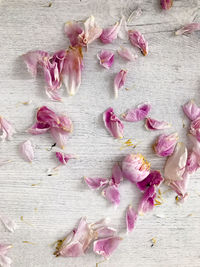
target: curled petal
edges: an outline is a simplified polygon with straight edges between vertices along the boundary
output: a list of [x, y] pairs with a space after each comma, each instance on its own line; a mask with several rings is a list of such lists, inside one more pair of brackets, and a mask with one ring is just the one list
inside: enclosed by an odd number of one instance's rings
[[123, 159], [122, 164], [122, 169], [124, 177], [129, 180], [133, 183], [135, 183], [139, 182], [143, 180], [149, 175], [150, 171], [150, 165], [141, 154], [129, 154]]
[[182, 178], [182, 176], [185, 171], [187, 160], [187, 158], [188, 154], [187, 149], [184, 143], [178, 143], [176, 146], [176, 147], [173, 154], [167, 159], [164, 170], [164, 174], [165, 180], [170, 181], [174, 181], [181, 180]]
[[151, 105], [147, 104], [141, 104], [140, 106], [139, 104], [137, 108], [133, 108], [129, 110], [125, 113], [122, 116], [125, 121], [134, 122], [136, 122], [142, 120], [147, 116], [151, 109]]
[[102, 192], [102, 195], [109, 201], [116, 206], [118, 206], [120, 202], [120, 194], [117, 186], [115, 185], [111, 185], [107, 186]]
[[119, 97], [118, 96], [118, 92], [121, 87], [125, 84], [126, 77], [127, 75], [127, 71], [125, 70], [120, 70], [119, 74], [118, 72], [114, 79], [114, 88], [115, 98]]
[[143, 196], [139, 204], [138, 211], [139, 214], [143, 214], [152, 210], [154, 206], [154, 200], [156, 196], [156, 192], [155, 187], [156, 186], [152, 185], [148, 188], [147, 188], [143, 195]]
[[104, 112], [103, 117], [104, 123], [106, 128], [109, 132], [114, 138], [123, 138], [123, 132], [124, 126], [122, 122], [120, 120], [114, 113], [113, 109], [110, 107]]
[[[8, 230], [13, 233], [16, 229], [17, 226], [15, 222], [8, 217], [6, 216], [1, 215], [0, 218], [0, 219], [6, 228]], [[1, 246], [0, 248], [0, 256], [1, 254]]]
[[138, 31], [132, 30], [130, 30], [128, 31], [129, 39], [132, 45], [138, 47], [141, 51], [144, 56], [146, 56], [148, 53], [148, 43], [145, 39], [143, 35]]
[[11, 124], [11, 123], [6, 120], [5, 118], [1, 117], [0, 118], [0, 137], [2, 141], [9, 140], [11, 140], [14, 133], [15, 133], [15, 129], [14, 128]]
[[165, 157], [172, 155], [174, 151], [178, 138], [178, 134], [176, 133], [172, 133], [174, 134], [166, 135], [164, 134], [159, 136], [154, 145], [153, 146], [155, 152], [158, 156]]
[[51, 127], [59, 127], [60, 123], [59, 117], [54, 111], [50, 109], [46, 106], [43, 106], [39, 108], [37, 112], [37, 121], [44, 124], [48, 124], [50, 128]]
[[173, 0], [160, 0], [160, 2], [162, 9], [167, 10], [171, 8], [173, 3]]
[[101, 64], [104, 68], [109, 69], [111, 69], [109, 68], [113, 65], [114, 61], [114, 53], [109, 51], [103, 50], [98, 54], [97, 53], [97, 58], [98, 58], [100, 62], [100, 66]]
[[164, 179], [161, 175], [160, 171], [154, 170], [156, 171], [151, 171], [149, 175], [143, 180], [142, 181], [137, 183], [137, 187], [142, 191], [145, 191], [148, 187], [153, 185], [158, 186], [161, 184]]
[[126, 222], [127, 232], [131, 232], [134, 228], [135, 227], [135, 223], [137, 219], [138, 214], [137, 213], [133, 208], [131, 205], [129, 205], [126, 212]]
[[75, 155], [62, 153], [60, 152], [56, 152], [56, 156], [59, 161], [64, 165], [66, 165], [69, 160], [71, 159], [75, 159], [77, 157]]
[[138, 57], [138, 56], [133, 54], [130, 50], [130, 49], [122, 47], [122, 48], [117, 50], [118, 54], [124, 59], [128, 61], [135, 61]]
[[179, 199], [179, 201], [183, 202], [185, 198], [186, 198], [188, 194], [187, 193], [187, 189], [189, 181], [189, 174], [186, 170], [183, 175], [181, 180], [175, 181], [170, 182], [169, 185], [178, 195]]
[[189, 24], [188, 24], [181, 28], [175, 32], [175, 35], [180, 35], [194, 33], [192, 32], [199, 31], [200, 29], [200, 23], [191, 23]]
[[42, 123], [36, 122], [32, 127], [28, 129], [28, 132], [31, 134], [36, 135], [46, 133], [50, 128], [49, 124]]
[[123, 239], [117, 236], [113, 236], [115, 237], [103, 238], [105, 239], [100, 239], [94, 242], [93, 247], [93, 251], [97, 254], [103, 256], [105, 258], [109, 258], [114, 251], [118, 246], [119, 244], [122, 240]]
[[94, 190], [99, 189], [105, 187], [108, 183], [108, 179], [106, 178], [94, 178], [84, 177], [84, 179], [89, 188]]
[[74, 22], [68, 22], [65, 24], [64, 31], [66, 35], [69, 39], [72, 46], [80, 45], [79, 44], [79, 37], [81, 33], [82, 35], [83, 31], [83, 30], [78, 23]]
[[122, 180], [123, 180], [123, 176], [122, 171], [118, 163], [117, 163], [113, 166], [112, 171], [112, 176], [111, 178], [112, 184], [119, 185]]
[[183, 105], [183, 110], [186, 115], [190, 120], [194, 120], [198, 117], [200, 116], [200, 109], [193, 100], [190, 100], [190, 101]]
[[101, 42], [105, 44], [111, 43], [116, 39], [117, 39], [118, 34], [120, 30], [121, 25], [121, 21], [119, 22], [118, 22], [113, 26], [105, 29], [104, 28], [100, 37]]
[[171, 127], [171, 125], [167, 122], [163, 121], [159, 121], [151, 118], [149, 116], [147, 119], [146, 117], [145, 127], [149, 130], [161, 130], [166, 129]]
[[70, 133], [63, 130], [64, 129], [56, 128], [51, 128], [50, 130], [52, 137], [56, 143], [60, 148], [64, 149], [64, 148], [66, 145], [69, 134]]
[[96, 230], [97, 236], [99, 238], [105, 238], [113, 236], [116, 234], [116, 229], [112, 228], [113, 227], [104, 226], [102, 227], [101, 227]]
[[200, 141], [200, 116], [198, 117], [194, 120], [191, 122], [190, 127], [190, 133], [197, 138], [198, 141]]
[[26, 140], [28, 141], [23, 142], [20, 147], [20, 150], [22, 155], [24, 159], [30, 162], [32, 162], [34, 158], [34, 150], [32, 144], [30, 140]]

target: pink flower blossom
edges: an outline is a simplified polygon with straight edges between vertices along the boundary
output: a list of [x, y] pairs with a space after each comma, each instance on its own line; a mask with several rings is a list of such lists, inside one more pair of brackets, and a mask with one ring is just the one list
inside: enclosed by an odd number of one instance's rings
[[128, 31], [129, 39], [132, 45], [138, 47], [144, 56], [146, 56], [148, 53], [148, 43], [144, 38], [144, 36], [138, 31], [134, 30], [130, 30]]
[[56, 152], [56, 156], [59, 161], [60, 162], [64, 165], [66, 165], [69, 160], [72, 159], [76, 159], [77, 157], [75, 155], [62, 153], [63, 152]]
[[152, 185], [151, 186], [147, 188], [143, 195], [142, 199], [141, 199], [139, 204], [138, 211], [139, 214], [143, 214], [150, 211], [154, 208], [154, 201], [156, 196], [156, 192], [155, 187], [156, 186]]
[[158, 187], [163, 181], [164, 179], [161, 174], [160, 171], [154, 170], [155, 171], [151, 171], [149, 175], [143, 180], [142, 181], [137, 183], [137, 187], [142, 191], [144, 191], [150, 186], [154, 185]]
[[98, 54], [97, 55], [98, 60], [99, 58], [100, 64], [100, 65], [107, 69], [110, 69], [114, 62], [114, 53], [110, 51], [104, 50], [103, 50]]
[[130, 50], [130, 49], [122, 47], [122, 48], [117, 50], [118, 54], [124, 59], [128, 61], [135, 61], [138, 57], [138, 56], [133, 54]]
[[178, 138], [178, 134], [176, 133], [172, 133], [174, 134], [167, 135], [163, 134], [158, 137], [154, 145], [153, 146], [155, 152], [158, 156], [165, 157], [172, 155], [174, 151]]
[[126, 222], [127, 232], [131, 232], [134, 228], [135, 227], [135, 223], [137, 219], [138, 214], [137, 213], [133, 208], [131, 205], [129, 205], [126, 212]]
[[0, 244], [0, 266], [5, 267], [10, 267], [12, 262], [12, 260], [8, 257], [5, 255], [7, 254], [9, 249], [12, 248], [12, 245]]
[[160, 2], [162, 9], [167, 10], [171, 8], [173, 3], [173, 0], [160, 0]]
[[20, 145], [20, 150], [23, 157], [26, 161], [32, 162], [34, 158], [34, 150], [32, 144], [30, 140], [28, 140], [24, 142]]
[[193, 100], [190, 100], [190, 101], [183, 105], [183, 110], [187, 117], [191, 120], [194, 120], [198, 118], [196, 117], [200, 117], [200, 109]]
[[10, 122], [9, 122], [4, 118], [0, 116], [0, 137], [2, 141], [9, 140], [11, 140], [14, 133], [15, 133], [15, 129], [14, 128], [11, 124]]
[[115, 98], [119, 97], [118, 96], [118, 92], [121, 87], [124, 86], [127, 74], [127, 71], [125, 70], [120, 70], [119, 74], [118, 72], [114, 79], [114, 88]]
[[144, 119], [149, 113], [151, 109], [151, 105], [147, 104], [141, 104], [140, 106], [139, 104], [137, 108], [133, 108], [129, 110], [125, 113], [122, 116], [125, 121], [134, 122], [136, 122]]
[[146, 118], [145, 127], [149, 130], [161, 130], [166, 129], [171, 127], [171, 125], [167, 122], [163, 121], [159, 121], [151, 118], [149, 117]]
[[121, 21], [119, 22], [118, 22], [113, 26], [105, 29], [104, 28], [100, 37], [101, 42], [105, 44], [111, 43], [116, 39], [117, 39], [118, 34], [120, 30], [121, 25]]
[[191, 23], [189, 24], [188, 24], [181, 28], [175, 32], [175, 35], [180, 35], [194, 33], [192, 32], [199, 31], [200, 29], [200, 23]]

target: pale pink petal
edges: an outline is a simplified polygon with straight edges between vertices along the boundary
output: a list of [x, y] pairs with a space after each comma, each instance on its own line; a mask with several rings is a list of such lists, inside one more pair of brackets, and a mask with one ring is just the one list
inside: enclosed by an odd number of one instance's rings
[[113, 109], [110, 107], [104, 112], [103, 116], [103, 120], [106, 128], [109, 132], [114, 138], [123, 138], [123, 132], [124, 126], [122, 122], [120, 120], [115, 114]]
[[142, 120], [147, 117], [147, 116], [149, 113], [151, 109], [151, 105], [149, 104], [141, 104], [140, 106], [139, 104], [137, 108], [133, 108], [129, 110], [125, 113], [122, 116], [125, 121], [134, 122], [136, 122]]
[[119, 74], [118, 72], [114, 79], [114, 88], [115, 98], [119, 97], [118, 96], [118, 92], [121, 87], [124, 86], [127, 74], [127, 71], [125, 70], [120, 70]]
[[160, 0], [160, 2], [162, 9], [167, 10], [171, 8], [173, 3], [173, 0]]
[[132, 45], [138, 47], [141, 51], [144, 56], [146, 56], [148, 53], [148, 42], [145, 40], [143, 35], [138, 31], [134, 30], [130, 30], [128, 31], [129, 39]]
[[179, 200], [179, 201], [183, 202], [186, 197], [188, 196], [187, 191], [187, 189], [189, 181], [189, 174], [186, 170], [182, 176], [182, 179], [177, 181], [172, 181], [174, 182], [169, 183], [169, 186], [178, 194]]
[[101, 219], [93, 224], [92, 225], [92, 229], [94, 230], [101, 229], [103, 227], [109, 226], [108, 225], [110, 222], [110, 218], [106, 217], [106, 218]]
[[176, 144], [178, 140], [178, 134], [176, 133], [172, 133], [174, 134], [167, 135], [163, 134], [158, 137], [154, 145], [153, 146], [155, 152], [158, 156], [165, 157], [172, 155], [174, 151]]
[[79, 37], [81, 33], [82, 35], [83, 31], [83, 30], [78, 23], [74, 22], [68, 22], [65, 24], [64, 31], [66, 35], [69, 39], [72, 46], [80, 45], [79, 44]]
[[143, 180], [149, 175], [150, 171], [150, 165], [141, 154], [129, 154], [123, 159], [122, 164], [122, 169], [124, 177], [129, 180], [133, 183], [135, 183], [139, 182]]
[[102, 227], [101, 227], [96, 230], [97, 236], [99, 238], [105, 238], [110, 237], [115, 235], [117, 231], [115, 231], [117, 230], [111, 227], [105, 226], [104, 226]]
[[120, 201], [120, 195], [118, 187], [115, 185], [111, 185], [107, 186], [104, 190], [103, 188], [102, 194], [106, 199], [117, 207], [119, 205]]
[[52, 137], [58, 146], [62, 149], [64, 149], [64, 148], [66, 145], [68, 139], [69, 133], [69, 132], [62, 130], [64, 129], [55, 128], [51, 128], [50, 131]]
[[16, 132], [14, 128], [11, 124], [10, 122], [9, 122], [4, 118], [0, 116], [0, 137], [2, 141], [9, 140], [11, 140], [14, 133]]
[[196, 153], [192, 151], [192, 152], [189, 153], [187, 161], [186, 169], [188, 173], [193, 173], [199, 169], [200, 167], [200, 156], [196, 154]]
[[172, 182], [174, 181], [181, 180], [182, 178], [182, 176], [185, 171], [187, 160], [187, 158], [188, 154], [187, 149], [184, 143], [178, 143], [176, 146], [176, 147], [173, 154], [167, 159], [164, 170], [164, 174], [165, 180]]
[[66, 165], [69, 160], [72, 159], [76, 159], [77, 157], [75, 155], [71, 154], [67, 154], [60, 152], [56, 152], [56, 156], [59, 161], [64, 165]]
[[160, 121], [150, 118], [151, 117], [147, 117], [145, 123], [145, 127], [149, 130], [161, 130], [166, 129], [171, 127], [171, 126], [168, 122], [162, 121]]
[[[8, 230], [13, 233], [16, 229], [17, 226], [15, 222], [8, 217], [6, 216], [0, 215], [0, 219], [6, 228]], [[1, 255], [1, 250], [0, 253]]]
[[162, 183], [164, 179], [161, 174], [160, 171], [154, 170], [156, 171], [151, 171], [149, 175], [143, 180], [142, 181], [137, 183], [137, 187], [142, 191], [145, 191], [147, 188], [148, 187], [152, 185], [158, 186]]
[[200, 141], [200, 116], [198, 117], [194, 120], [191, 122], [190, 127], [190, 133], [197, 138], [198, 141]]
[[126, 220], [127, 232], [131, 232], [134, 228], [135, 227], [135, 223], [137, 219], [138, 214], [137, 213], [133, 208], [131, 205], [129, 205], [126, 212]]
[[32, 144], [30, 140], [28, 140], [24, 142], [20, 145], [20, 150], [23, 158], [28, 161], [31, 162], [33, 161], [34, 157], [34, 150]]
[[148, 188], [147, 188], [143, 195], [143, 196], [139, 204], [138, 211], [139, 214], [143, 214], [150, 211], [154, 208], [154, 200], [156, 196], [156, 192], [155, 187], [156, 186], [152, 185]]
[[116, 39], [117, 39], [120, 29], [121, 25], [121, 21], [119, 22], [118, 22], [113, 26], [105, 29], [104, 28], [100, 37], [101, 42], [105, 44], [111, 43]]
[[84, 179], [89, 188], [95, 190], [105, 187], [108, 183], [108, 179], [106, 178], [94, 178], [84, 177]]
[[198, 117], [200, 116], [200, 109], [193, 100], [190, 100], [190, 101], [183, 105], [183, 110], [186, 115], [190, 120], [194, 120]]
[[57, 90], [52, 90], [51, 88], [47, 87], [46, 86], [45, 91], [47, 96], [53, 101], [61, 101], [62, 99], [59, 94], [59, 90], [55, 89]]
[[8, 257], [4, 255], [0, 255], [0, 266], [5, 267], [10, 267], [12, 263], [12, 260]]
[[123, 180], [123, 176], [122, 171], [118, 163], [117, 163], [113, 166], [112, 170], [112, 174], [111, 181], [112, 183], [111, 184], [119, 185], [122, 180]]
[[199, 158], [200, 156], [200, 143], [195, 136], [194, 136], [190, 134], [188, 136], [191, 142], [192, 142], [193, 148], [192, 146], [192, 150]]
[[98, 54], [97, 55], [98, 60], [99, 58], [100, 64], [101, 65], [105, 68], [108, 69], [110, 69], [114, 62], [114, 53], [110, 51], [104, 50], [103, 50]]
[[113, 236], [115, 237], [103, 238], [105, 239], [100, 239], [94, 242], [93, 247], [93, 251], [97, 254], [103, 256], [105, 258], [109, 258], [114, 251], [118, 246], [119, 244], [122, 240], [123, 239], [117, 236]]
[[118, 54], [124, 59], [128, 61], [135, 61], [138, 57], [138, 56], [133, 54], [130, 50], [130, 49], [123, 47], [122, 48], [117, 50]]
[[125, 16], [122, 15], [122, 17], [120, 21], [121, 26], [119, 32], [118, 31], [118, 36], [116, 36], [123, 40], [126, 40], [127, 42], [128, 38], [128, 31], [127, 22]]
[[175, 35], [180, 35], [194, 33], [192, 32], [199, 31], [200, 29], [200, 23], [191, 23], [189, 24], [188, 24], [181, 28], [175, 32]]
[[13, 245], [9, 245], [0, 243], [0, 255], [4, 255], [7, 254], [8, 250], [13, 247], [11, 246]]

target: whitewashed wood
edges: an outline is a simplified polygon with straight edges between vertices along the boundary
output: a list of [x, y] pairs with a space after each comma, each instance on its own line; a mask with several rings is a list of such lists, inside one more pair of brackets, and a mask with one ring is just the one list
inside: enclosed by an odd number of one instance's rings
[[[119, 115], [127, 108], [148, 100], [153, 105], [152, 116], [172, 123], [174, 128], [167, 132], [178, 131], [181, 140], [186, 141], [186, 129], [182, 128], [183, 120], [187, 126], [188, 122], [182, 113], [181, 105], [191, 98], [195, 99], [200, 104], [199, 98], [200, 64], [199, 57], [200, 41], [199, 32], [188, 36], [175, 37], [173, 32], [183, 24], [194, 20], [199, 21], [199, 0], [188, 0], [175, 1], [172, 9], [166, 13], [160, 10], [158, 1], [106, 0], [56, 0], [49, 9], [47, 1], [31, 0], [0, 0], [0, 79], [1, 97], [0, 114], [14, 123], [18, 132], [13, 141], [2, 143], [0, 149], [2, 159], [13, 159], [11, 164], [0, 167], [0, 212], [16, 220], [18, 227], [14, 234], [9, 233], [0, 225], [0, 240], [15, 245], [9, 254], [12, 258], [14, 267], [26, 267], [83, 266], [92, 267], [102, 259], [91, 252], [79, 259], [56, 258], [52, 255], [53, 250], [49, 245], [72, 229], [81, 216], [87, 216], [90, 222], [106, 216], [111, 217], [113, 224], [125, 238], [109, 262], [102, 263], [102, 266], [117, 267], [158, 267], [189, 267], [200, 267], [200, 219], [199, 172], [192, 176], [189, 188], [190, 196], [181, 208], [174, 203], [175, 193], [168, 193], [165, 198], [165, 204], [139, 219], [137, 226], [133, 233], [126, 238], [124, 220], [126, 207], [130, 202], [136, 207], [140, 194], [130, 183], [124, 182], [121, 187], [122, 200], [118, 210], [114, 210], [99, 194], [90, 191], [82, 181], [83, 175], [94, 176], [109, 176], [113, 163], [121, 159], [130, 149], [120, 151], [120, 143], [112, 139], [103, 127], [101, 113], [111, 105]], [[33, 49], [41, 49], [51, 52], [68, 46], [68, 41], [63, 32], [63, 22], [73, 19], [82, 20], [91, 14], [95, 15], [100, 25], [105, 26], [111, 25], [119, 19], [122, 13], [127, 16], [137, 4], [143, 9], [143, 15], [133, 23], [132, 27], [142, 31], [149, 42], [150, 54], [144, 58], [135, 50], [139, 57], [137, 62], [127, 64], [116, 56], [115, 65], [108, 72], [97, 65], [96, 53], [105, 46], [97, 42], [90, 45], [88, 51], [84, 56], [85, 65], [82, 84], [79, 93], [74, 97], [68, 97], [64, 90], [63, 103], [54, 103], [47, 99], [44, 92], [44, 83], [41, 74], [35, 81], [30, 77], [20, 57], [24, 53]], [[81, 159], [69, 162], [68, 166], [61, 168], [57, 176], [48, 177], [45, 169], [54, 167], [57, 163], [53, 154], [47, 150], [53, 143], [49, 135], [31, 136], [32, 141], [36, 147], [36, 160], [31, 164], [24, 162], [18, 152], [19, 143], [30, 137], [25, 131], [32, 123], [35, 109], [45, 103], [58, 111], [66, 111], [74, 122], [74, 133], [69, 140], [66, 151], [78, 154]], [[164, 161], [152, 155], [151, 145], [157, 134], [145, 131], [142, 122], [137, 124], [125, 123], [125, 139], [131, 138], [141, 142], [135, 151], [143, 153], [151, 162], [153, 168], [162, 168]], [[121, 68], [128, 68], [127, 86], [133, 90], [121, 90], [117, 101], [113, 99], [112, 85], [114, 74]], [[118, 40], [112, 44], [106, 46], [115, 51], [121, 44], [126, 45], [124, 41]], [[152, 249], [150, 239], [156, 237], [157, 243]], [[32, 224], [32, 227], [20, 221], [20, 216]], [[32, 104], [25, 106], [19, 103], [32, 100]], [[21, 241], [30, 241], [36, 245], [25, 244]], [[157, 218], [154, 214], [162, 214], [165, 218]], [[32, 187], [31, 184], [40, 182], [38, 186]]]

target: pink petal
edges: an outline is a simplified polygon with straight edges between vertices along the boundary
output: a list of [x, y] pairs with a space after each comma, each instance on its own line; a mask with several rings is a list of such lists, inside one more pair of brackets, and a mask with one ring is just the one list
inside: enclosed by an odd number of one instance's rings
[[109, 69], [111, 69], [109, 68], [113, 65], [114, 61], [114, 53], [109, 51], [103, 50], [98, 54], [97, 53], [97, 57], [100, 61], [100, 66], [101, 64], [104, 68]]
[[170, 181], [174, 181], [181, 180], [186, 167], [187, 159], [188, 154], [187, 149], [184, 143], [178, 143], [175, 149], [173, 154], [167, 159], [164, 170], [164, 174], [165, 180]]
[[158, 156], [165, 157], [172, 155], [174, 151], [178, 138], [178, 134], [176, 133], [172, 133], [174, 134], [166, 135], [164, 134], [160, 135], [156, 141], [156, 142], [153, 146], [155, 152]]
[[96, 230], [96, 231], [98, 238], [105, 238], [113, 236], [116, 234], [116, 229], [112, 228], [113, 227], [103, 226], [105, 227], [101, 227]]
[[[39, 108], [37, 112], [37, 120], [39, 123], [43, 123], [43, 125], [49, 125], [49, 127], [59, 127], [60, 123], [59, 117], [54, 111], [50, 109], [46, 106], [43, 106]], [[45, 128], [47, 128], [46, 126]]]
[[5, 118], [1, 117], [0, 118], [0, 137], [2, 141], [9, 140], [11, 140], [14, 133], [15, 133], [15, 129], [14, 128], [11, 124], [11, 123], [6, 120]]
[[126, 212], [126, 220], [127, 232], [131, 232], [134, 229], [136, 220], [137, 220], [137, 216], [138, 216], [137, 212], [135, 212], [135, 211], [131, 205], [129, 205]]
[[52, 137], [58, 146], [62, 149], [64, 149], [64, 148], [66, 145], [68, 139], [69, 133], [69, 132], [63, 130], [63, 129], [56, 128], [52, 128], [50, 129], [51, 135]]
[[30, 162], [32, 162], [34, 158], [34, 152], [32, 144], [30, 140], [28, 140], [24, 142], [20, 145], [20, 150], [22, 155], [24, 159]]
[[79, 44], [79, 37], [81, 33], [82, 35], [83, 31], [83, 30], [78, 23], [74, 22], [68, 22], [65, 24], [64, 31], [65, 33], [69, 39], [72, 46], [80, 45]]
[[186, 115], [190, 120], [194, 120], [198, 117], [200, 116], [200, 109], [193, 100], [190, 100], [190, 101], [183, 105], [183, 110]]
[[151, 171], [149, 175], [143, 180], [142, 181], [137, 183], [137, 187], [142, 191], [145, 191], [147, 188], [148, 187], [152, 185], [159, 186], [162, 182], [164, 179], [161, 174], [160, 171], [154, 170], [156, 171]]
[[2, 244], [0, 244], [0, 255], [4, 255], [7, 254], [7, 253], [10, 248], [12, 248], [12, 245]]
[[122, 164], [122, 169], [124, 177], [129, 180], [133, 183], [135, 183], [139, 182], [143, 180], [149, 175], [150, 171], [150, 165], [141, 154], [129, 154], [123, 159]]
[[113, 109], [110, 107], [104, 112], [103, 117], [104, 123], [106, 128], [109, 132], [114, 138], [123, 138], [123, 132], [124, 126], [122, 122], [120, 120], [115, 114]]
[[117, 207], [119, 205], [120, 201], [120, 194], [117, 186], [115, 185], [111, 185], [107, 186], [102, 192], [102, 195], [109, 201]]
[[84, 179], [89, 188], [93, 190], [99, 189], [105, 187], [108, 183], [108, 179], [106, 178], [94, 178], [84, 177]]
[[148, 188], [147, 188], [143, 195], [143, 196], [139, 204], [138, 211], [139, 214], [143, 214], [150, 211], [154, 208], [154, 200], [156, 196], [155, 186], [153, 185], [152, 185]]
[[100, 239], [94, 242], [93, 246], [93, 250], [96, 254], [101, 255], [105, 258], [109, 258], [114, 251], [118, 246], [119, 244], [122, 240], [123, 239], [117, 236], [113, 236], [115, 237], [103, 238], [105, 239]]
[[127, 74], [127, 71], [125, 70], [120, 70], [119, 74], [118, 72], [114, 79], [114, 88], [115, 98], [119, 97], [118, 96], [118, 92], [121, 87], [124, 86]]
[[192, 152], [189, 153], [187, 161], [186, 169], [188, 173], [193, 173], [199, 169], [200, 165], [200, 156], [196, 154], [196, 153], [192, 151]]
[[200, 143], [195, 136], [194, 136], [190, 134], [188, 136], [191, 142], [192, 142], [193, 148], [192, 146], [192, 150], [199, 158], [200, 156]]
[[147, 104], [141, 104], [140, 106], [139, 104], [137, 108], [133, 108], [129, 110], [125, 113], [122, 116], [125, 121], [134, 122], [136, 122], [142, 120], [147, 116], [151, 109], [151, 105]]
[[162, 9], [167, 10], [171, 8], [173, 3], [173, 0], [160, 0], [160, 2]]
[[147, 117], [146, 120], [145, 125], [148, 130], [161, 130], [166, 129], [171, 127], [172, 126], [168, 123], [164, 121], [160, 121], [153, 119], [149, 117]]
[[118, 54], [124, 59], [128, 61], [135, 61], [138, 57], [139, 56], [135, 55], [127, 48], [122, 47], [122, 48], [117, 50]]
[[42, 123], [36, 122], [32, 127], [28, 129], [28, 132], [31, 134], [36, 135], [46, 133], [50, 128], [49, 124]]
[[79, 47], [76, 48], [72, 47], [71, 48], [70, 47], [66, 53], [62, 73], [63, 84], [64, 83], [69, 95], [75, 95], [77, 92], [80, 86], [81, 82], [81, 77], [83, 66], [83, 60], [82, 49]]
[[188, 24], [181, 28], [175, 32], [176, 35], [180, 35], [194, 33], [192, 32], [199, 31], [200, 29], [200, 23], [191, 23], [189, 24]]
[[60, 152], [56, 152], [56, 156], [59, 161], [64, 165], [66, 165], [69, 160], [71, 159], [75, 159], [77, 157], [75, 155], [62, 153]]
[[185, 198], [186, 198], [188, 194], [187, 193], [187, 189], [189, 181], [189, 173], [187, 172], [185, 172], [182, 177], [182, 179], [177, 181], [173, 181], [168, 185], [177, 193], [179, 197], [179, 201], [183, 202]]
[[4, 255], [0, 255], [0, 266], [5, 267], [10, 267], [12, 263], [12, 260], [8, 257]]
[[143, 35], [138, 31], [132, 30], [130, 30], [128, 31], [129, 39], [132, 45], [138, 47], [141, 51], [144, 56], [146, 56], [148, 53], [148, 42], [145, 40]]
[[105, 29], [104, 28], [100, 37], [101, 42], [105, 44], [111, 43], [116, 39], [117, 39], [118, 34], [120, 30], [121, 25], [121, 21], [119, 22], [118, 22], [113, 26]]
[[[16, 229], [17, 226], [15, 222], [8, 217], [6, 216], [1, 215], [0, 218], [0, 219], [8, 231], [12, 232], [13, 233]], [[0, 255], [1, 253], [1, 246], [0, 248]]]
[[200, 141], [200, 116], [198, 117], [194, 120], [191, 122], [190, 127], [190, 133], [197, 138], [198, 141]]
[[112, 176], [111, 178], [112, 184], [119, 185], [122, 180], [123, 180], [123, 176], [122, 171], [118, 163], [117, 163], [113, 166], [112, 171]]

